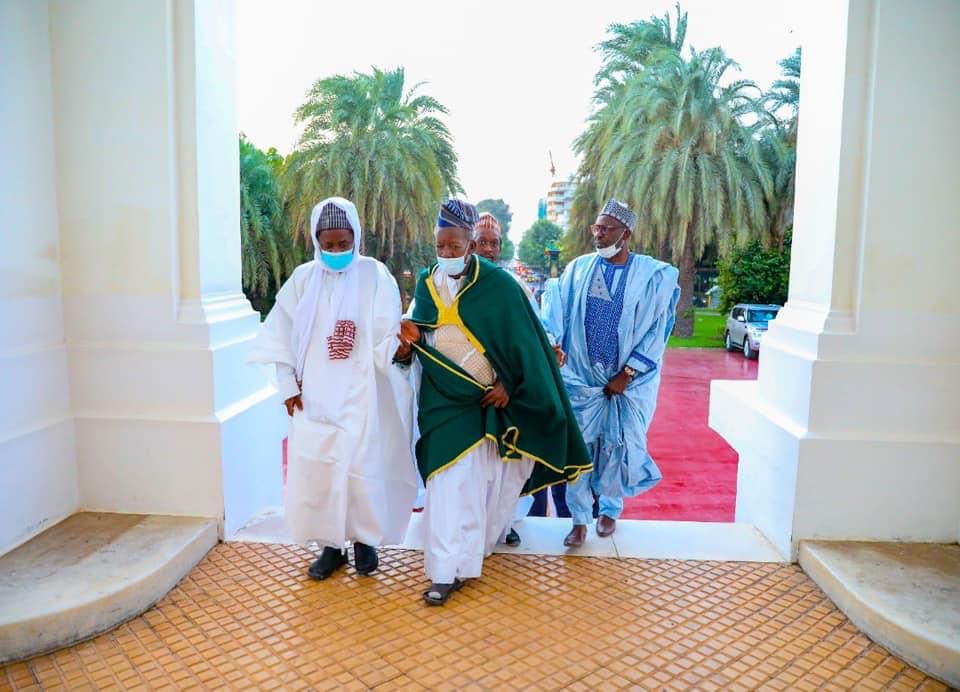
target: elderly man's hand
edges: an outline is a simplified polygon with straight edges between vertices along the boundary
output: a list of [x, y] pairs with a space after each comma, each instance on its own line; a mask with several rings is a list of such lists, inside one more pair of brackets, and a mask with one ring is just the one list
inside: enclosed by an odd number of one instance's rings
[[558, 344], [553, 346], [553, 350], [555, 355], [558, 367], [562, 367], [566, 364], [567, 357], [561, 346]]
[[482, 406], [485, 408], [492, 405], [496, 408], [503, 409], [508, 405], [510, 398], [505, 389], [502, 383], [498, 381], [484, 396], [481, 401]]
[[416, 324], [409, 320], [404, 319], [401, 322], [400, 332], [398, 337], [404, 345], [409, 346], [419, 341], [421, 336], [419, 328]]
[[293, 417], [295, 410], [303, 410], [303, 405], [301, 395], [299, 394], [287, 399], [284, 403], [289, 417]]
[[393, 360], [397, 362], [405, 362], [409, 360], [412, 354], [412, 346], [408, 344], [401, 343], [396, 352]]
[[615, 395], [622, 395], [632, 379], [625, 371], [622, 371], [610, 379], [604, 389], [604, 393], [608, 399]]

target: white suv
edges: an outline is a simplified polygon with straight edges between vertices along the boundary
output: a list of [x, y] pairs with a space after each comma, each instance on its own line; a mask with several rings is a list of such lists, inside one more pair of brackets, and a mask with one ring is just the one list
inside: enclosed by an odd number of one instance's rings
[[782, 306], [774, 305], [746, 304], [739, 304], [733, 307], [727, 319], [725, 334], [725, 346], [728, 351], [741, 350], [746, 358], [753, 359], [758, 355], [762, 338], [768, 327], [768, 323], [775, 318]]

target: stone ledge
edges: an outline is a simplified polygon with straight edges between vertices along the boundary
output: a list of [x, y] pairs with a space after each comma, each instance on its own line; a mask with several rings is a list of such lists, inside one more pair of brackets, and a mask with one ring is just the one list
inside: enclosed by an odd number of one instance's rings
[[81, 512], [72, 516], [0, 558], [0, 663], [21, 659], [76, 643], [108, 630], [148, 609], [178, 583], [218, 541], [217, 521], [205, 518]]
[[[511, 547], [501, 544], [495, 545], [494, 552], [506, 554], [608, 558], [625, 558], [783, 563], [788, 562], [755, 527], [746, 524], [618, 519], [616, 533], [610, 538], [597, 537], [593, 523], [589, 528], [586, 543], [580, 548], [570, 549], [563, 546], [563, 539], [571, 527], [571, 520], [528, 516], [515, 525], [523, 540], [519, 546]], [[225, 541], [286, 544], [294, 543], [285, 525], [283, 508], [273, 507], [264, 509]], [[423, 551], [422, 513], [413, 513], [404, 542], [398, 548]]]
[[960, 544], [881, 543], [818, 541], [801, 541], [798, 559], [804, 571], [865, 634], [915, 666], [955, 687], [960, 687]]

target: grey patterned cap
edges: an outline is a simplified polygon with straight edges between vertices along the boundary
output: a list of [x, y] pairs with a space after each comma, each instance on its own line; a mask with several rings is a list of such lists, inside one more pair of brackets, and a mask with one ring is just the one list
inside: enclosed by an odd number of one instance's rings
[[327, 203], [321, 210], [319, 216], [314, 232], [318, 233], [321, 231], [333, 229], [352, 229], [352, 226], [345, 211], [333, 203]]
[[637, 219], [637, 214], [623, 203], [615, 199], [610, 199], [605, 205], [600, 215], [606, 215], [614, 218], [618, 220], [632, 232], [634, 229]]

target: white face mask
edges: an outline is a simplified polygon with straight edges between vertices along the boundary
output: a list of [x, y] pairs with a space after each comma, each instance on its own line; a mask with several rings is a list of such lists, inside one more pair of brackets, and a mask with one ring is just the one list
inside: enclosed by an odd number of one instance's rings
[[620, 243], [626, 231], [626, 228], [617, 240], [609, 246], [602, 248], [597, 247], [596, 251], [599, 256], [605, 259], [610, 259], [618, 254], [622, 250], [622, 246]]
[[464, 272], [466, 264], [466, 253], [464, 256], [452, 258], [437, 257], [437, 261], [440, 271], [451, 277], [458, 276]]

